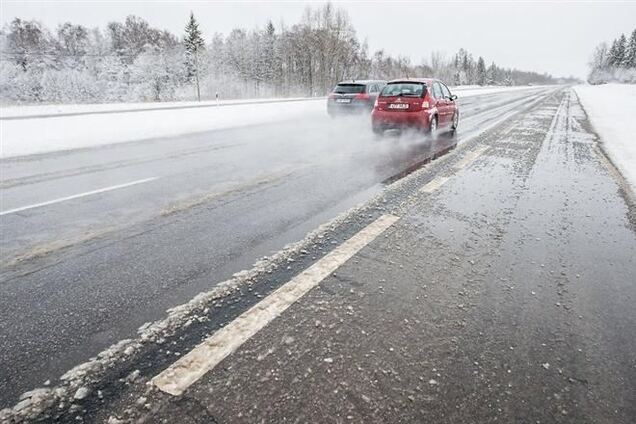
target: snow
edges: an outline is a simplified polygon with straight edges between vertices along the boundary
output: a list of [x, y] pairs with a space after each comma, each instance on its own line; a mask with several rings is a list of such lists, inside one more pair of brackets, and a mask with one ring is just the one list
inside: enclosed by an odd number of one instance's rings
[[[216, 107], [216, 102], [191, 102], [72, 105], [53, 105], [10, 107], [2, 108], [0, 115], [0, 157], [4, 158], [66, 150], [193, 133], [292, 120], [308, 114], [325, 114], [324, 98], [297, 99], [276, 99], [245, 100], [221, 102], [224, 107]], [[530, 90], [538, 87], [523, 86], [519, 87], [497, 87], [463, 88], [457, 91], [458, 96], [465, 97], [509, 91]], [[202, 105], [210, 107], [196, 107]]]
[[456, 87], [449, 87], [452, 93], [458, 95], [458, 97], [469, 97], [478, 95], [491, 94], [514, 91], [533, 90], [539, 89], [547, 86], [458, 86]]
[[0, 118], [33, 117], [39, 117], [45, 115], [72, 114], [85, 113], [105, 113], [120, 112], [152, 109], [153, 110], [183, 108], [190, 108], [237, 105], [243, 104], [262, 103], [285, 102], [291, 102], [305, 100], [313, 100], [310, 98], [269, 98], [265, 99], [246, 99], [236, 100], [189, 102], [185, 101], [144, 103], [111, 103], [89, 104], [55, 104], [20, 106], [7, 106], [0, 108]]
[[450, 86], [448, 87], [452, 90], [461, 90], [474, 89], [478, 89], [486, 87], [496, 87], [494, 86], [482, 86], [474, 84], [472, 85], [464, 85]]
[[632, 190], [636, 190], [636, 118], [636, 85], [613, 83], [593, 86], [587, 85], [576, 86], [575, 90], [595, 130], [600, 137], [604, 149], [630, 185]]
[[73, 149], [162, 137], [268, 123], [286, 120], [292, 120], [308, 113], [321, 111], [325, 109], [324, 101], [308, 100], [304, 101], [278, 103], [274, 106], [270, 103], [248, 104], [238, 104], [226, 107], [188, 108], [165, 110], [160, 109], [136, 112], [127, 112], [9, 120], [0, 120], [0, 135], [2, 142], [0, 157], [6, 158], [31, 154]]
[[90, 390], [86, 387], [80, 387], [75, 393], [73, 398], [76, 400], [82, 400], [86, 398], [90, 394]]

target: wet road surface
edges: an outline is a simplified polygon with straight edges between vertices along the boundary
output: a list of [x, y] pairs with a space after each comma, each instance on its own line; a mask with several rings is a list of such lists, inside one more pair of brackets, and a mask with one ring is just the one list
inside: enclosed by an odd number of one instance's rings
[[163, 317], [166, 309], [184, 302], [252, 264], [258, 258], [275, 252], [343, 211], [382, 191], [384, 184], [466, 140], [548, 95], [553, 89], [538, 89], [462, 99], [462, 125], [456, 139], [443, 138], [432, 143], [412, 134], [375, 141], [364, 119], [329, 119], [323, 111], [299, 121], [220, 131], [6, 160], [2, 161], [2, 211], [11, 211], [0, 219], [2, 272], [0, 284], [0, 406], [12, 405], [21, 393], [56, 378], [71, 367], [86, 360], [117, 341], [134, 335], [140, 324]]
[[[4, 418], [37, 414], [45, 420], [63, 422], [150, 422], [211, 423], [263, 422], [608, 423], [633, 423], [636, 419], [636, 284], [636, 222], [632, 200], [622, 189], [622, 181], [604, 157], [573, 92], [557, 89], [534, 105], [478, 136], [462, 139], [457, 149], [384, 188], [362, 190], [359, 200], [370, 200], [272, 260], [272, 266], [260, 267], [234, 280], [240, 283], [194, 303], [121, 345], [30, 396]], [[240, 255], [223, 257], [221, 245], [206, 229], [206, 223], [217, 233], [238, 219], [242, 222], [225, 234], [226, 247], [239, 251], [254, 240], [233, 241], [233, 233], [261, 232], [267, 217], [311, 201], [281, 193], [252, 214], [242, 206], [260, 196], [230, 190], [218, 199], [205, 199], [144, 223], [144, 231], [100, 239], [50, 255], [63, 255], [40, 270], [36, 265], [49, 257], [24, 262], [34, 270], [19, 276], [20, 265], [8, 267], [3, 289], [20, 280], [51, 298], [51, 289], [28, 279], [41, 273], [74, 275], [77, 287], [90, 286], [86, 296], [106, 303], [118, 289], [126, 307], [146, 297], [157, 300], [174, 293], [179, 284], [171, 281], [153, 295], [151, 282], [144, 283], [146, 249], [152, 244], [160, 271], [170, 276], [177, 261], [190, 271], [220, 250], [218, 261], [238, 264]], [[404, 140], [390, 139], [376, 149], [390, 149], [383, 163], [371, 165], [377, 182], [388, 181], [446, 144], [402, 145]], [[301, 176], [268, 180], [262, 200], [288, 188], [308, 189]], [[127, 264], [134, 264], [125, 283], [105, 278]], [[197, 375], [174, 395], [160, 389], [180, 384], [182, 376]], [[219, 268], [205, 268], [199, 276], [203, 288], [210, 278]], [[58, 304], [79, 299], [69, 290], [59, 294]], [[127, 285], [140, 287], [141, 298], [128, 299]], [[93, 318], [79, 319], [90, 340]], [[24, 368], [39, 358], [25, 347]], [[339, 211], [334, 207], [315, 220], [325, 222]], [[269, 324], [261, 328], [263, 321], [249, 319], [254, 314], [266, 314]], [[66, 343], [79, 336], [76, 329], [67, 336], [55, 334]], [[75, 275], [80, 258], [92, 264]], [[268, 228], [290, 235], [284, 224]], [[386, 223], [380, 230], [368, 231], [379, 222]], [[118, 319], [99, 317], [117, 326]], [[198, 278], [184, 273], [183, 281]], [[12, 376], [27, 374], [18, 368]]]
[[[383, 217], [394, 216], [398, 219], [254, 336], [175, 397], [146, 384], [198, 344], [187, 337], [193, 333], [202, 340], [215, 335], [215, 329], [227, 325], [238, 338], [243, 330], [216, 319], [233, 301], [215, 311], [202, 312], [203, 322], [163, 342], [153, 353], [128, 368], [137, 380], [103, 386], [103, 398], [77, 405], [88, 421], [214, 423], [261, 422], [405, 422], [466, 423], [503, 422], [552, 423], [633, 423], [636, 418], [636, 284], [636, 237], [633, 211], [610, 167], [599, 153], [594, 135], [588, 131], [584, 114], [571, 91], [561, 91], [513, 122], [471, 143], [454, 156], [408, 177], [402, 186], [387, 190], [386, 195], [314, 244], [304, 255], [314, 255], [332, 241], [353, 238], [346, 227], [368, 228]], [[267, 280], [287, 281], [285, 269], [257, 278], [247, 292], [264, 289]], [[223, 346], [215, 345], [207, 352], [212, 356]]]

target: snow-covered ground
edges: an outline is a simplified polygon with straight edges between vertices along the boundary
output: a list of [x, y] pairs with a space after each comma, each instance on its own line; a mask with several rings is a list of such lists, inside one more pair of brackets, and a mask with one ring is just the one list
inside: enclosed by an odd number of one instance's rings
[[248, 99], [213, 101], [206, 101], [198, 102], [194, 101], [143, 103], [114, 103], [92, 104], [71, 104], [63, 105], [59, 104], [43, 105], [15, 106], [9, 106], [0, 108], [0, 118], [12, 118], [39, 117], [45, 115], [60, 115], [86, 113], [107, 113], [157, 109], [196, 108], [203, 107], [224, 106], [259, 103], [292, 102], [306, 100], [310, 100], [310, 98], [269, 98], [267, 99]]
[[522, 90], [535, 89], [544, 86], [486, 86], [470, 85], [461, 86], [449, 87], [452, 92], [457, 95], [462, 97], [466, 97], [483, 94], [490, 94], [502, 92], [507, 91], [517, 91]]
[[636, 85], [620, 84], [605, 84], [596, 86], [584, 85], [575, 87], [576, 92], [594, 128], [599, 135], [606, 151], [634, 190], [636, 190]]
[[100, 114], [87, 114], [68, 116], [11, 120], [0, 120], [1, 157], [9, 157], [110, 144], [229, 128], [295, 119], [308, 113], [321, 111], [325, 109], [324, 101], [307, 100], [295, 102], [236, 105], [226, 107], [192, 108], [146, 110], [132, 113], [128, 112]]
[[[0, 157], [11, 157], [139, 140], [268, 123], [298, 118], [309, 113], [323, 113], [325, 109], [324, 99], [285, 101], [277, 99], [226, 101], [224, 107], [214, 107], [217, 102], [183, 102], [152, 104], [47, 105], [41, 106], [3, 107], [0, 116]], [[509, 91], [533, 89], [538, 87], [488, 87], [455, 89], [458, 96], [465, 97]]]

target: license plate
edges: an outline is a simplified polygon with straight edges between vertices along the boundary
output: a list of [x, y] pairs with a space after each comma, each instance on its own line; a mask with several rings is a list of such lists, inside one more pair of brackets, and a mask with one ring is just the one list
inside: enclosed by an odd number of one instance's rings
[[393, 109], [408, 109], [409, 105], [406, 103], [400, 103], [396, 104], [390, 104], [389, 103], [388, 108]]
[[336, 102], [339, 103], [350, 103], [351, 101], [351, 99], [336, 99]]

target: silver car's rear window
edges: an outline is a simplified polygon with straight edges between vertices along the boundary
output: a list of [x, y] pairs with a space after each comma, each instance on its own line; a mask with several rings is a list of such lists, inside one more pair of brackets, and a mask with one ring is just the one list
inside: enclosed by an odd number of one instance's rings
[[363, 93], [365, 89], [365, 85], [359, 84], [339, 84], [335, 87], [334, 92], [340, 94], [354, 94]]

